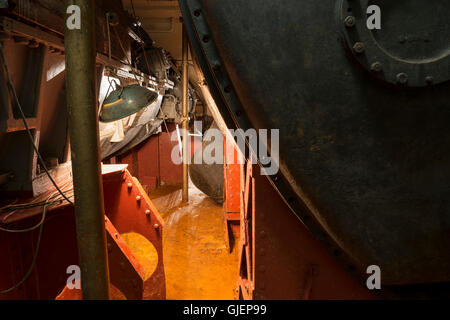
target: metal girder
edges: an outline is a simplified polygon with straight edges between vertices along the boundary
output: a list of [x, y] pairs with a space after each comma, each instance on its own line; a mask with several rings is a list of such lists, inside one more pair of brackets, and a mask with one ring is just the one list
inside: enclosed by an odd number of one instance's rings
[[137, 179], [131, 176], [127, 170], [115, 171], [104, 174], [105, 211], [108, 218], [118, 231], [121, 234], [133, 232], [144, 236], [154, 247], [158, 256], [158, 260], [155, 271], [143, 284], [143, 291], [142, 298], [146, 300], [160, 300], [165, 299], [165, 277], [163, 259], [162, 236], [162, 230], [164, 226], [164, 222], [158, 211]]

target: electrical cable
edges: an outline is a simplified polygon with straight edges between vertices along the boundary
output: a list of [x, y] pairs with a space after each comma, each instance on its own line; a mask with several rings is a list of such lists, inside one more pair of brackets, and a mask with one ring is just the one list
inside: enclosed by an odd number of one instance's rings
[[56, 189], [63, 197], [66, 201], [73, 205], [73, 202], [66, 197], [57, 184], [53, 178], [48, 170], [42, 157], [35, 143], [34, 144], [34, 139], [30, 129], [29, 128], [27, 123], [25, 114], [24, 113], [12, 82], [11, 77], [7, 65], [3, 50], [3, 46], [0, 42], [0, 54], [6, 74], [8, 79], [8, 83], [11, 90], [16, 103], [21, 115], [27, 133], [34, 150], [36, 153], [40, 163], [42, 167], [46, 173], [49, 179], [52, 183]]
[[130, 0], [131, 5], [134, 17], [137, 18], [134, 6], [133, 0]]
[[[48, 204], [46, 204], [43, 208], [43, 213], [42, 215], [43, 217], [41, 221], [33, 230], [37, 228], [38, 227], [40, 227], [37, 241], [35, 250], [31, 264], [29, 268], [23, 278], [16, 284], [8, 289], [0, 291], [0, 294], [6, 294], [12, 291], [13, 291], [22, 285], [28, 278], [31, 274], [33, 270], [36, 263], [37, 258], [40, 246], [42, 235], [44, 223], [47, 212]], [[46, 200], [50, 200], [54, 193], [53, 194]], [[7, 231], [10, 232], [12, 231]]]
[[[60, 198], [60, 199], [49, 201], [59, 192], [55, 191], [46, 201], [29, 204], [27, 208], [27, 204], [25, 204], [19, 209], [27, 209], [39, 206], [48, 207], [54, 204], [59, 203], [64, 200]], [[39, 223], [34, 226], [24, 229], [17, 230], [9, 229], [4, 228], [0, 227], [0, 231], [11, 233], [24, 233], [32, 231], [36, 229], [43, 223], [45, 219], [45, 215], [43, 214], [41, 219]], [[73, 189], [63, 192], [66, 193], [72, 191], [73, 191]], [[3, 207], [0, 211], [6, 211]], [[69, 198], [73, 197], [73, 195], [72, 194]], [[14, 211], [17, 210], [16, 208]]]

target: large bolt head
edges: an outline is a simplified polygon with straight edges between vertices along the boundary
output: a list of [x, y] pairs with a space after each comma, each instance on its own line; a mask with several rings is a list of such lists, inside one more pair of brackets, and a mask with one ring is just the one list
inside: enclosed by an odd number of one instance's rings
[[382, 71], [382, 66], [380, 62], [376, 62], [372, 63], [371, 67], [371, 71], [376, 72], [377, 72], [377, 73]]
[[357, 53], [359, 54], [364, 52], [365, 48], [365, 47], [363, 42], [356, 42], [353, 47], [353, 50]]
[[356, 20], [354, 16], [348, 16], [344, 19], [344, 23], [346, 27], [351, 27], [355, 26], [356, 22]]
[[406, 84], [408, 81], [408, 75], [405, 73], [399, 73], [398, 75], [397, 73], [396, 80], [397, 78], [397, 83], [404, 84]]

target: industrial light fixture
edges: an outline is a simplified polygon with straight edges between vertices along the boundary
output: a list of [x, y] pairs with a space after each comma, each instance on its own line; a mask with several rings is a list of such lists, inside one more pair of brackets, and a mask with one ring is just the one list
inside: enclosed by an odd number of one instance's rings
[[99, 118], [101, 122], [112, 122], [126, 117], [135, 113], [148, 106], [157, 100], [159, 94], [137, 84], [126, 86], [121, 86], [116, 83], [116, 89], [108, 95], [108, 96], [104, 101], [100, 113]]

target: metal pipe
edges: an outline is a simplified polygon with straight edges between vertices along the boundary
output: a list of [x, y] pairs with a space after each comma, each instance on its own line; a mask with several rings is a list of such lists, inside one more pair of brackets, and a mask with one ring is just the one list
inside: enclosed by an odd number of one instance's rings
[[106, 244], [106, 237], [104, 217], [103, 192], [99, 152], [99, 138], [96, 94], [95, 85], [96, 81], [94, 23], [94, 0], [66, 0], [66, 6], [75, 5], [80, 8], [81, 28], [71, 30], [66, 25], [65, 36], [66, 68], [66, 90], [70, 132], [74, 190], [75, 194], [75, 206], [76, 226], [83, 298], [88, 300], [109, 299], [109, 275]]
[[183, 181], [182, 198], [183, 202], [188, 202], [189, 200], [188, 183], [189, 179], [188, 174], [189, 166], [188, 168], [189, 156], [189, 145], [188, 141], [189, 137], [188, 132], [188, 80], [189, 82], [188, 59], [189, 45], [186, 30], [183, 24], [182, 47], [182, 113], [183, 125], [182, 123], [183, 133]]

